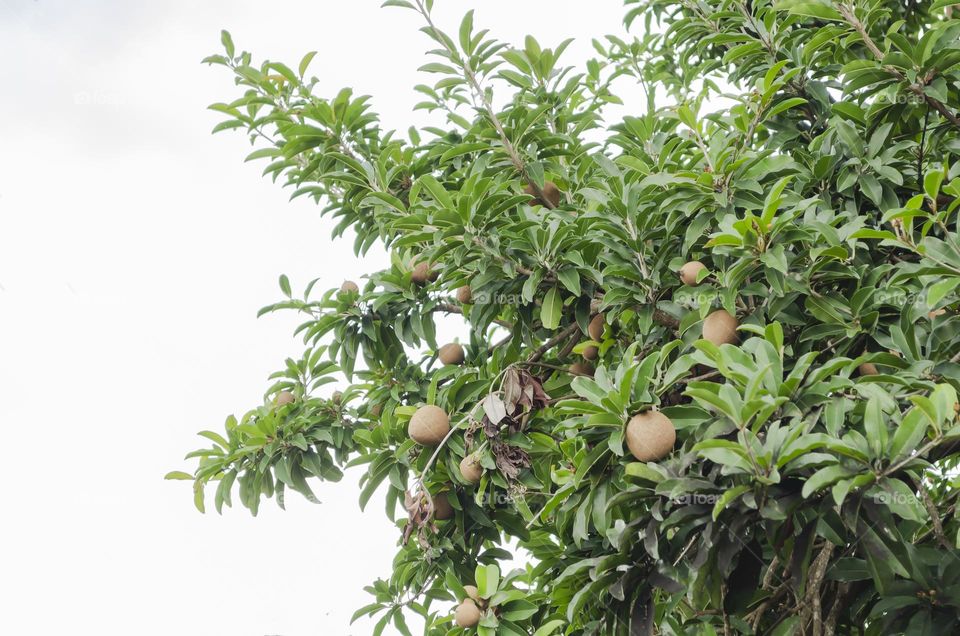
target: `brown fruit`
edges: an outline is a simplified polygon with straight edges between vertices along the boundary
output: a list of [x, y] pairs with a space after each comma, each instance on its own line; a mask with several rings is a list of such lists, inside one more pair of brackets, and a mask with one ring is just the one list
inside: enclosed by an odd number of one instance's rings
[[[555, 183], [546, 180], [542, 189], [543, 195], [546, 201], [550, 203], [550, 207], [554, 208], [558, 206], [560, 202], [560, 191]], [[528, 184], [524, 189], [524, 193], [534, 197], [535, 192], [532, 186]], [[545, 203], [538, 198], [534, 198], [528, 203], [531, 205], [537, 205]]]
[[446, 412], [438, 406], [428, 405], [418, 409], [411, 418], [408, 427], [408, 434], [418, 444], [431, 446], [439, 444], [450, 431], [449, 418]]
[[382, 403], [376, 403], [368, 407], [368, 411], [370, 415], [374, 417], [379, 418], [382, 413], [383, 407]]
[[569, 372], [574, 375], [593, 377], [594, 372], [593, 366], [584, 361], [577, 361], [570, 365]]
[[603, 314], [598, 314], [590, 321], [588, 328], [588, 334], [591, 340], [599, 342], [602, 340], [605, 324], [605, 320]]
[[462, 346], [456, 343], [449, 343], [439, 348], [438, 355], [439, 359], [445, 366], [458, 365], [464, 363], [465, 355]]
[[425, 285], [428, 282], [436, 280], [439, 274], [435, 271], [429, 263], [425, 262], [419, 262], [414, 265], [411, 272], [411, 279], [416, 285], [421, 286]]
[[274, 400], [275, 405], [279, 407], [295, 402], [295, 398], [294, 394], [288, 391], [280, 391], [276, 396]]
[[660, 411], [649, 410], [633, 416], [627, 425], [626, 434], [627, 445], [631, 453], [640, 462], [657, 461], [670, 454], [676, 440], [675, 428], [671, 420]]
[[467, 304], [471, 303], [472, 299], [472, 288], [468, 285], [464, 285], [457, 289], [456, 293], [456, 297], [458, 301], [462, 304]]
[[437, 520], [447, 520], [453, 517], [454, 511], [449, 501], [447, 493], [440, 493], [432, 496], [434, 511], [434, 518]]
[[474, 627], [479, 623], [481, 616], [481, 612], [474, 601], [470, 599], [466, 599], [456, 608], [454, 617], [457, 626], [464, 628], [470, 628]]
[[472, 600], [478, 604], [482, 604], [483, 600], [480, 598], [478, 588], [472, 585], [464, 585], [463, 587], [467, 598]]
[[583, 349], [582, 356], [587, 360], [596, 360], [599, 355], [599, 351], [597, 347], [592, 345]]
[[481, 480], [483, 473], [483, 469], [478, 459], [473, 455], [468, 455], [461, 461], [459, 466], [461, 474], [464, 480], [472, 484], [478, 484]]
[[705, 319], [702, 326], [702, 335], [703, 339], [707, 340], [718, 346], [724, 344], [733, 344], [737, 342], [738, 338], [736, 331], [738, 324], [737, 319], [722, 308], [709, 314]]
[[331, 396], [332, 402], [336, 405], [340, 405], [342, 401], [343, 397], [343, 393], [340, 391], [335, 391]]
[[688, 286], [696, 286], [699, 273], [707, 268], [702, 262], [696, 261], [690, 261], [682, 266], [679, 273], [682, 282]]
[[858, 371], [861, 376], [867, 376], [878, 375], [879, 372], [875, 364], [869, 362], [861, 364], [858, 368]]
[[343, 293], [355, 294], [359, 292], [359, 288], [357, 284], [352, 281], [348, 280], [343, 282], [341, 286], [340, 291]]

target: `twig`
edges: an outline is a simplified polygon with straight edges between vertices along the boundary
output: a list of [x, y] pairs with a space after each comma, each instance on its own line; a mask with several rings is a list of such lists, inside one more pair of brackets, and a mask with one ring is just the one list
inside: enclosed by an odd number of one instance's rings
[[536, 362], [540, 360], [544, 354], [560, 342], [572, 335], [575, 331], [579, 330], [579, 325], [574, 321], [564, 329], [535, 350], [526, 360], [527, 363]]
[[942, 522], [935, 504], [934, 503], [922, 480], [916, 478], [911, 475], [909, 476], [915, 487], [919, 492], [924, 505], [931, 519], [934, 534], [941, 546], [947, 550], [953, 550], [953, 546], [948, 542], [944, 534]]
[[[476, 75], [466, 61], [461, 61], [461, 67], [467, 80], [475, 93], [481, 99], [483, 106], [503, 145], [510, 159], [514, 166], [533, 191], [536, 198], [547, 208], [551, 210], [555, 207], [544, 194], [543, 190], [527, 173], [526, 167], [518, 152], [510, 141], [494, 109], [489, 96], [483, 89]], [[423, 16], [438, 42], [441, 42], [451, 55], [459, 60], [459, 53], [449, 45], [447, 39], [440, 34], [422, 0], [416, 0], [418, 9]]]
[[[882, 63], [884, 57], [883, 53], [872, 39], [863, 23], [857, 18], [849, 7], [842, 3], [837, 3], [837, 9], [841, 15], [859, 34], [867, 47], [878, 61]], [[956, 127], [960, 128], [960, 119], [954, 114], [940, 101], [926, 94], [921, 84], [911, 82], [908, 86], [909, 90], [919, 97], [923, 98], [926, 103], [933, 108]], [[898, 69], [890, 65], [882, 65], [883, 69], [901, 81], [908, 82], [906, 76]]]

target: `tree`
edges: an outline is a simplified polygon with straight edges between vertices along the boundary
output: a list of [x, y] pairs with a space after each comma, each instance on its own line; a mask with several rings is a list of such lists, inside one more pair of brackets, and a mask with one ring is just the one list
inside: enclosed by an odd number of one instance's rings
[[[401, 134], [382, 130], [366, 96], [317, 96], [307, 54], [296, 69], [238, 52], [225, 32], [224, 53], [205, 60], [233, 72], [243, 96], [212, 107], [227, 117], [215, 130], [241, 129], [257, 147], [247, 159], [268, 159], [264, 174], [315, 200], [338, 221], [336, 235], [352, 230], [360, 255], [377, 243], [391, 250], [392, 265], [356, 286], [294, 294], [286, 276], [279, 280], [284, 299], [262, 310], [300, 312], [306, 352], [274, 374], [263, 404], [206, 436], [195, 473], [167, 475], [193, 480], [198, 509], [209, 486], [218, 512], [236, 498], [255, 515], [264, 495], [282, 503], [290, 488], [312, 500], [311, 479], [337, 481], [346, 467], [365, 469], [360, 506], [383, 486], [391, 519], [401, 510], [399, 551], [390, 577], [369, 588], [376, 600], [360, 610], [406, 633], [405, 612], [423, 615], [428, 634], [460, 633], [444, 600], [458, 602], [457, 620], [481, 634], [947, 634], [960, 630], [960, 522], [957, 517], [960, 243], [956, 229], [960, 190], [960, 25], [949, 2], [709, 0], [627, 0], [626, 24], [644, 24], [642, 37], [596, 40], [596, 57], [579, 70], [560, 65], [568, 40], [547, 49], [531, 37], [518, 49], [496, 41], [467, 14], [454, 35], [433, 22], [431, 0], [389, 0], [384, 4], [420, 13], [433, 48], [424, 69], [440, 79], [417, 89], [443, 125]], [[623, 82], [641, 83], [648, 99], [611, 125], [602, 116]], [[471, 334], [462, 351], [435, 341], [435, 318], [445, 314], [461, 318]], [[516, 546], [530, 556], [526, 569], [500, 571]], [[332, 398], [318, 395], [340, 372], [347, 382]]]

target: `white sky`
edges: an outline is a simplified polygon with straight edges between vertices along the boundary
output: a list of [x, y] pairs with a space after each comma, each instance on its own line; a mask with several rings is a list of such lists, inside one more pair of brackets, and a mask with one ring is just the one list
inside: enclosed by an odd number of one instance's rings
[[[281, 314], [255, 320], [256, 309], [279, 298], [276, 277], [286, 272], [297, 290], [317, 275], [324, 289], [386, 265], [383, 252], [356, 260], [349, 239], [330, 243], [330, 223], [306, 200], [287, 203], [288, 193], [259, 176], [263, 164], [242, 164], [247, 142], [240, 134], [208, 135], [219, 116], [205, 106], [237, 96], [226, 70], [199, 65], [202, 56], [220, 51], [219, 29], [231, 30], [238, 47], [294, 66], [306, 50], [320, 51], [311, 69], [330, 96], [343, 85], [370, 95], [387, 128], [427, 122], [424, 113], [410, 114], [419, 98], [411, 86], [435, 79], [415, 72], [429, 43], [413, 13], [366, 0], [164, 2], [0, 0], [0, 77], [5, 95], [0, 102], [0, 420], [3, 434], [0, 476], [5, 487], [0, 535], [0, 633], [21, 636], [56, 634], [222, 636], [370, 634], [372, 623], [347, 624], [354, 610], [372, 600], [361, 587], [388, 575], [398, 536], [375, 496], [365, 514], [357, 508], [356, 469], [340, 484], [315, 484], [322, 505], [310, 505], [291, 492], [286, 513], [267, 500], [255, 520], [242, 507], [202, 516], [193, 509], [189, 482], [163, 482], [167, 470], [192, 468], [182, 455], [204, 443], [195, 431], [220, 428], [228, 413], [240, 414], [259, 401], [270, 373], [302, 348], [290, 335], [297, 318]], [[437, 22], [454, 34], [463, 10], [479, 4], [475, 24], [514, 44], [531, 32], [547, 47], [574, 36], [567, 63], [591, 56], [590, 37], [621, 32], [621, 0], [437, 1]]]

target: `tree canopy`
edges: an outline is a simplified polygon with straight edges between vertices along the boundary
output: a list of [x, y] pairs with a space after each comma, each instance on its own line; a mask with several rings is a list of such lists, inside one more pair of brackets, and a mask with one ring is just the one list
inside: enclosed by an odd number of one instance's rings
[[[390, 0], [384, 5], [421, 14], [434, 83], [416, 87], [437, 125], [399, 133], [382, 129], [367, 96], [319, 94], [308, 54], [296, 65], [256, 60], [223, 33], [223, 53], [204, 60], [234, 74], [240, 96], [211, 107], [225, 116], [215, 130], [241, 130], [256, 147], [247, 160], [266, 160], [264, 174], [316, 202], [362, 255], [375, 246], [391, 253], [391, 268], [327, 291], [279, 278], [283, 298], [262, 311], [298, 311], [305, 352], [276, 371], [260, 405], [203, 436], [213, 444], [191, 453], [197, 470], [167, 477], [193, 480], [196, 507], [242, 504], [255, 515], [265, 496], [281, 506], [289, 489], [313, 500], [311, 481], [338, 481], [346, 469], [365, 471], [358, 500], [363, 508], [379, 490], [398, 529], [398, 552], [389, 575], [371, 585], [372, 602], [356, 614], [380, 616], [377, 628], [409, 633], [405, 617], [421, 614], [428, 634], [946, 634], [960, 631], [960, 521], [957, 517], [960, 361], [960, 241], [956, 232], [960, 182], [960, 17], [952, 2], [900, 0], [627, 0], [624, 12], [631, 37], [599, 37], [583, 69], [562, 64], [567, 41], [509, 46], [476, 25], [472, 10], [449, 32], [434, 20], [431, 0]], [[641, 85], [647, 98], [614, 122], [604, 116], [628, 83]], [[464, 322], [464, 343], [437, 342], [435, 321], [443, 314]], [[519, 551], [526, 568], [506, 567]]]

